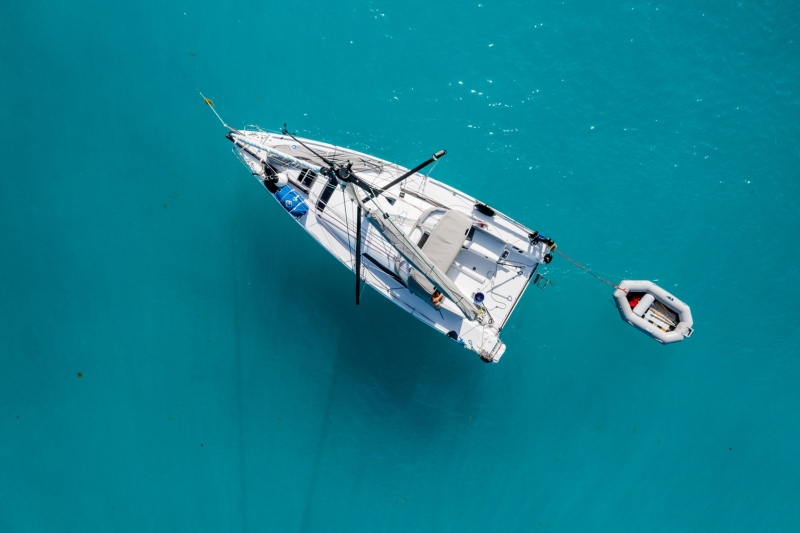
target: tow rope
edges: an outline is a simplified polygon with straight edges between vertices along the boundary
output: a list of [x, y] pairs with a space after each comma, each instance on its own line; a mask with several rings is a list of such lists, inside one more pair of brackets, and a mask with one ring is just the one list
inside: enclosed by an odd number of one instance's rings
[[589, 269], [571, 258], [558, 249], [555, 249], [554, 251], [578, 267], [582, 269], [596, 278], [602, 282], [607, 284], [613, 287], [618, 290], [621, 290], [627, 294], [629, 294], [627, 290], [616, 285], [612, 283], [600, 276], [596, 274]]

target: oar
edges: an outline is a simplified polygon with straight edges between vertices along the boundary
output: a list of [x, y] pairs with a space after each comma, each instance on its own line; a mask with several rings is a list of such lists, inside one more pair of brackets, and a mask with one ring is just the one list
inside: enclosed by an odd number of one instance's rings
[[666, 323], [674, 327], [678, 326], [677, 325], [673, 320], [664, 314], [661, 310], [657, 309], [654, 306], [650, 308], [650, 312], [651, 311], [660, 318]]

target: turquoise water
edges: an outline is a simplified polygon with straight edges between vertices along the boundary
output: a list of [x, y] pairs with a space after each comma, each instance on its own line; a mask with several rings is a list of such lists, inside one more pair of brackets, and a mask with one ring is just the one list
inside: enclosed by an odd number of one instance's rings
[[[788, 531], [800, 521], [800, 367], [796, 318], [800, 184], [800, 9], [790, 2], [428, 2], [380, 3], [358, 0], [344, 4], [264, 2], [32, 3], [11, 3], [0, 20], [1, 149], [0, 154], [0, 458], [0, 531]], [[697, 332], [681, 345], [661, 346], [620, 321], [607, 286], [558, 257], [546, 268], [553, 287], [528, 292], [503, 334], [509, 349], [500, 363], [489, 367], [368, 290], [354, 308], [351, 275], [309, 239], [232, 156], [224, 131], [197, 94], [202, 89], [230, 125], [281, 126], [412, 166], [440, 148], [449, 150], [432, 174], [556, 239], [559, 249], [604, 277], [653, 279], [692, 306]]]

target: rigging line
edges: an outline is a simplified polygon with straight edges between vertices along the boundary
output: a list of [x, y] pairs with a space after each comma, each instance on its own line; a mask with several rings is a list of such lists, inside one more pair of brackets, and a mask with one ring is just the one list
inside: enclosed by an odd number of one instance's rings
[[426, 174], [422, 175], [424, 179], [430, 176], [435, 170], [438, 165], [441, 158], [441, 156], [435, 158], [433, 165], [430, 169]]
[[315, 156], [324, 162], [329, 166], [333, 167], [334, 166], [332, 162], [319, 154], [314, 150], [308, 146], [302, 141], [293, 134], [287, 130], [286, 124], [285, 123], [281, 133], [284, 135], [288, 135], [299, 144], [305, 148]]
[[486, 313], [489, 318], [489, 323], [487, 324], [483, 324], [482, 323], [483, 327], [492, 326], [495, 322], [493, 317], [486, 306], [484, 304], [483, 306], [483, 311]]
[[529, 264], [515, 261], [499, 259], [496, 262], [497, 265], [510, 266], [520, 268], [525, 268], [534, 266], [538, 263], [533, 263]]
[[596, 278], [602, 282], [608, 284], [616, 289], [621, 290], [627, 294], [628, 291], [612, 283], [591, 271], [590, 269], [582, 265], [571, 258], [558, 249], [555, 249], [554, 251], [575, 265], [582, 269]]
[[[349, 220], [345, 221], [343, 216], [337, 212], [330, 212], [326, 210], [323, 216], [317, 215], [317, 217], [324, 221], [327, 224], [341, 230], [349, 235], [349, 233], [353, 227], [349, 224]], [[394, 250], [386, 240], [377, 236], [370, 236], [370, 232], [367, 232], [367, 236], [365, 238], [365, 242], [371, 247], [377, 251], [384, 252], [384, 254], [389, 255], [389, 251]], [[343, 203], [343, 208], [345, 207]]]
[[327, 250], [334, 250], [334, 245], [331, 239], [331, 235], [329, 230], [322, 224], [323, 220], [319, 217], [315, 215], [314, 218], [315, 222], [311, 225], [307, 222], [312, 219], [306, 217], [306, 228], [313, 227], [319, 227], [323, 228], [321, 235], [327, 243]]
[[213, 101], [209, 98], [205, 97], [202, 92], [198, 91], [200, 95], [208, 106], [219, 120], [225, 128], [231, 131], [238, 131], [233, 128], [227, 125], [215, 109]]
[[[376, 253], [389, 259], [394, 258], [393, 250], [386, 241], [368, 237], [364, 238], [365, 245]], [[348, 232], [353, 227], [349, 225], [348, 229], [344, 229], [343, 232]], [[342, 229], [342, 226], [336, 225], [337, 229]], [[352, 247], [350, 249], [352, 252]]]
[[[321, 219], [330, 225], [338, 228], [349, 234], [353, 227], [346, 218], [346, 203], [343, 198], [341, 205], [341, 212], [338, 210], [326, 210]], [[371, 237], [367, 232], [366, 242], [377, 251], [381, 251], [388, 256], [395, 249], [386, 239], [379, 236]]]
[[[351, 259], [355, 260], [355, 251], [352, 245], [350, 235], [350, 226], [348, 218], [347, 208], [348, 206], [346, 204], [347, 196], [344, 188], [341, 189], [343, 197], [342, 203], [344, 214], [344, 220], [348, 242], [348, 250], [351, 255]], [[352, 267], [355, 272], [355, 264], [353, 264]]]
[[[508, 300], [504, 301], [499, 300], [495, 294], [494, 291], [496, 287], [494, 281], [494, 276], [490, 283], [490, 290], [488, 291], [490, 295], [496, 304], [496, 308], [500, 308], [501, 312], [507, 309], [507, 304]], [[502, 305], [502, 307], [499, 306]]]

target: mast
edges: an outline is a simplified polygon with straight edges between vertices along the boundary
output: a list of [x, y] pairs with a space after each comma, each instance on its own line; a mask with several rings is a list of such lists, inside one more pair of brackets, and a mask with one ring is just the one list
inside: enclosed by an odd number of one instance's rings
[[[409, 263], [437, 289], [454, 302], [468, 320], [473, 321], [481, 317], [480, 310], [470, 299], [466, 297], [441, 269], [436, 266], [418, 246], [410, 241], [403, 231], [392, 222], [388, 214], [382, 211], [375, 200], [384, 191], [446, 154], [444, 150], [439, 151], [428, 160], [394, 180], [383, 189], [376, 188], [359, 178], [352, 170], [352, 163], [342, 166], [324, 157], [288, 131], [285, 124], [282, 133], [289, 136], [308, 150], [327, 165], [315, 168], [293, 157], [280, 153], [275, 154], [281, 162], [288, 161], [327, 176], [335, 177], [350, 196], [355, 198], [357, 203], [356, 263], [356, 305], [360, 299], [360, 262], [361, 241], [360, 222], [363, 210], [367, 218]], [[356, 187], [367, 194], [362, 200], [357, 193]], [[273, 151], [259, 146], [271, 155]], [[367, 202], [371, 202], [373, 207], [366, 206]]]
[[403, 174], [376, 192], [380, 194], [386, 191], [395, 185], [401, 182], [410, 176], [416, 173], [431, 163], [446, 155], [446, 150], [441, 150], [433, 154], [429, 159]]

